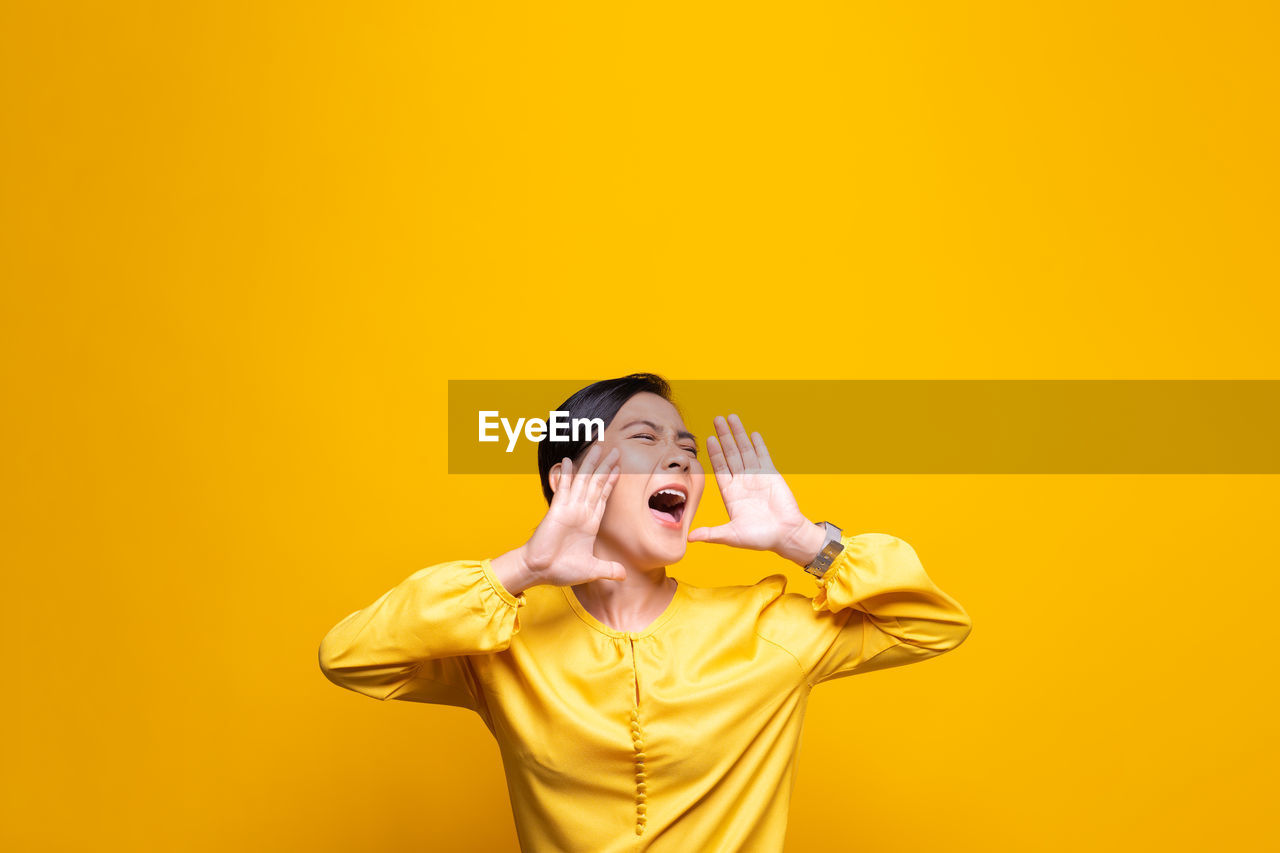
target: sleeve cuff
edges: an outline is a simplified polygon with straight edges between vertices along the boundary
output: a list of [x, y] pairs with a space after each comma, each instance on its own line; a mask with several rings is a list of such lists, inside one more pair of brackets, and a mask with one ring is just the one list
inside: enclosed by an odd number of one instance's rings
[[841, 539], [844, 548], [821, 578], [810, 575], [818, 585], [818, 589], [811, 603], [814, 611], [828, 610], [834, 612], [850, 608], [858, 598], [852, 587], [851, 572], [847, 564], [854, 556], [855, 551], [864, 556], [869, 546], [869, 538], [878, 534], [845, 534]]

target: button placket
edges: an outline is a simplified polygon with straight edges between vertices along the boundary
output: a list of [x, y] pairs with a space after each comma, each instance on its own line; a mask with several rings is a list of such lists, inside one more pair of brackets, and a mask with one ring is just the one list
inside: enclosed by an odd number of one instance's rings
[[647, 822], [647, 776], [645, 762], [646, 757], [643, 726], [641, 721], [638, 673], [636, 668], [634, 638], [629, 638], [632, 656], [635, 705], [630, 714], [630, 728], [633, 745], [633, 755], [636, 791], [635, 798], [636, 836], [644, 833]]

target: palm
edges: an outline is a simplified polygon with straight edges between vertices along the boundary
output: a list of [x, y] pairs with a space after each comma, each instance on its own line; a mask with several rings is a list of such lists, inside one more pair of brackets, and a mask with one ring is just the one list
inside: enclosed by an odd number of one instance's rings
[[549, 510], [528, 543], [528, 558], [532, 564], [545, 565], [561, 580], [577, 583], [600, 576], [599, 566], [600, 562], [594, 555], [594, 545], [599, 523], [591, 524], [591, 519], [574, 512], [557, 514], [554, 510]]
[[749, 437], [735, 414], [727, 421], [719, 416], [715, 419], [717, 436], [708, 438], [708, 449], [713, 471], [730, 519], [729, 523], [711, 528], [700, 528], [690, 533], [689, 540], [712, 542], [756, 550], [777, 550], [798, 527], [807, 524], [791, 491], [774, 465], [759, 432]]
[[775, 529], [778, 519], [789, 519], [800, 512], [792, 493], [778, 473], [760, 472], [734, 476], [727, 485], [721, 487], [721, 492], [730, 520], [724, 531], [725, 544], [757, 550], [769, 550], [776, 538]]
[[595, 541], [608, 497], [619, 475], [616, 450], [611, 451], [597, 469], [601, 449], [596, 445], [587, 455], [580, 470], [574, 472], [571, 461], [563, 463], [559, 483], [548, 511], [527, 544], [527, 561], [548, 583], [556, 585], [571, 585], [601, 578], [622, 579], [626, 571], [619, 563], [600, 560], [594, 556]]

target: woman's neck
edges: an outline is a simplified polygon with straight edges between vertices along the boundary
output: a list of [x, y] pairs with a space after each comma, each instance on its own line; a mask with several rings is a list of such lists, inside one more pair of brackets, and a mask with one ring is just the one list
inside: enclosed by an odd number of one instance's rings
[[665, 566], [646, 571], [628, 568], [626, 578], [621, 581], [600, 579], [573, 586], [572, 591], [586, 610], [600, 622], [618, 631], [642, 631], [663, 613], [673, 600], [677, 587], [675, 579], [667, 576]]

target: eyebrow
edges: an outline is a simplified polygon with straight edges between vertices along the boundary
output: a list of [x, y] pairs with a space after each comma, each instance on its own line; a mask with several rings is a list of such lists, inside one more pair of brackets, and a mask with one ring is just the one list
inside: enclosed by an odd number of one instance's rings
[[[636, 425], [645, 425], [660, 433], [666, 431], [665, 428], [649, 420], [635, 420], [622, 427], [624, 430]], [[686, 430], [680, 430], [676, 432], [676, 437], [679, 439], [685, 438], [690, 439], [697, 443], [697, 437], [692, 433]]]

